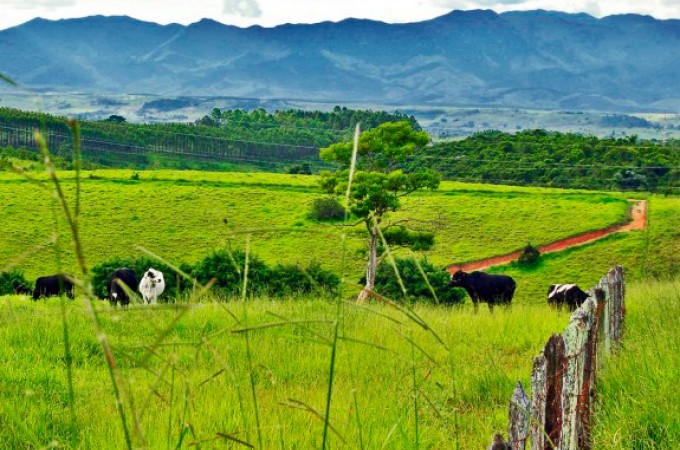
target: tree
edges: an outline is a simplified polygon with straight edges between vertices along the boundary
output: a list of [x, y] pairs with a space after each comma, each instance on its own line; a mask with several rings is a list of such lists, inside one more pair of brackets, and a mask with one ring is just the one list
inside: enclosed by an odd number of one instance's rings
[[[439, 175], [431, 171], [422, 171], [405, 173], [397, 168], [409, 156], [429, 143], [429, 135], [425, 132], [415, 131], [408, 122], [385, 123], [361, 134], [358, 141], [356, 170], [352, 179], [348, 205], [350, 213], [364, 223], [369, 234], [367, 267], [364, 287], [357, 300], [361, 303], [368, 298], [374, 289], [378, 261], [379, 239], [383, 229], [390, 226], [383, 223], [387, 213], [401, 208], [401, 198], [421, 189], [437, 189], [440, 181]], [[324, 191], [337, 195], [344, 195], [347, 191], [353, 148], [352, 142], [342, 142], [321, 149], [320, 154], [322, 159], [339, 163], [341, 168], [334, 172], [322, 172], [321, 185]], [[420, 249], [424, 249], [421, 240], [416, 239], [418, 232], [411, 235], [414, 239], [404, 239], [409, 233], [397, 233], [401, 245], [407, 245], [412, 241], [418, 241]]]
[[115, 115], [114, 113], [114, 115], [110, 115], [107, 119], [105, 119], [106, 122], [121, 123], [125, 123], [126, 121], [125, 117], [119, 115]]

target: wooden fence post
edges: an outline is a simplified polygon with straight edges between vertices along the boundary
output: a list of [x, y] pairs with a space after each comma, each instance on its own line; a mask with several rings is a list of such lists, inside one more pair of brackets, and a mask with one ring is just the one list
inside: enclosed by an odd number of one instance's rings
[[563, 336], [553, 334], [544, 348], [543, 354], [534, 360], [534, 370], [532, 374], [532, 403], [531, 450], [550, 450], [560, 448], [562, 424], [563, 420], [562, 413], [562, 380], [566, 364], [565, 351], [565, 344]]
[[530, 402], [528, 397], [520, 381], [518, 381], [515, 389], [511, 398], [509, 412], [509, 422], [508, 439], [511, 450], [525, 450], [527, 440], [529, 432], [529, 424]]
[[590, 448], [589, 426], [584, 427], [580, 420], [586, 418], [588, 423], [592, 383], [591, 382], [593, 358], [592, 353], [595, 347], [594, 335], [597, 330], [597, 320], [595, 314], [597, 307], [596, 300], [591, 297], [579, 308], [572, 314], [570, 322], [564, 332], [564, 339], [566, 351], [566, 365], [563, 377], [562, 408], [563, 406], [562, 450], [579, 450]]

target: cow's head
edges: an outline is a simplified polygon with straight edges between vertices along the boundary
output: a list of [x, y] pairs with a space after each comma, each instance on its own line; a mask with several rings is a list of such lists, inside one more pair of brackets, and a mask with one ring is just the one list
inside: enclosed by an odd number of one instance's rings
[[148, 278], [149, 282], [150, 282], [151, 286], [155, 286], [164, 282], [163, 273], [153, 268], [149, 268], [145, 274], [144, 277]]
[[461, 271], [463, 270], [458, 270], [452, 275], [450, 280], [449, 287], [462, 287], [464, 283], [468, 276], [468, 273]]

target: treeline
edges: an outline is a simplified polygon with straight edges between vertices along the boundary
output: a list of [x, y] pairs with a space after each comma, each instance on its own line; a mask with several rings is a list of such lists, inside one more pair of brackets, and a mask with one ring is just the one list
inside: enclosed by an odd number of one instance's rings
[[[415, 118], [399, 113], [388, 113], [383, 111], [357, 110], [337, 107], [331, 112], [288, 110], [269, 113], [262, 109], [250, 110], [214, 110], [194, 123], [139, 124], [127, 122], [123, 116], [114, 115], [103, 121], [80, 121], [84, 155], [106, 166], [132, 165], [136, 168], [155, 167], [177, 167], [170, 162], [179, 158], [193, 160], [230, 161], [239, 164], [262, 165], [269, 170], [285, 171], [287, 166], [306, 162], [317, 169], [322, 164], [318, 156], [318, 148], [351, 138], [355, 123], [361, 122], [363, 129], [371, 128], [385, 122], [407, 120], [419, 128]], [[45, 131], [53, 153], [66, 157], [73, 148], [67, 118], [0, 107], [0, 146], [30, 147], [34, 127]], [[123, 158], [111, 155], [130, 155]]]
[[639, 140], [635, 137], [601, 139], [596, 137], [570, 133], [553, 132], [542, 130], [531, 130], [512, 134], [496, 131], [488, 131], [476, 134], [463, 140], [437, 144], [413, 156], [406, 164], [406, 170], [429, 168], [439, 171], [444, 179], [497, 184], [544, 186], [597, 189], [646, 190], [664, 192], [678, 192], [680, 188], [680, 141], [657, 142]]

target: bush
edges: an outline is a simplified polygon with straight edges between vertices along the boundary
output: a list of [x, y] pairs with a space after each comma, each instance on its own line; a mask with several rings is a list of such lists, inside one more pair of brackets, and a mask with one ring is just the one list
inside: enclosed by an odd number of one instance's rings
[[286, 265], [278, 264], [270, 270], [270, 274], [268, 278], [267, 289], [271, 295], [280, 296], [295, 294], [306, 294], [319, 291], [330, 293], [336, 293], [340, 283], [339, 277], [335, 274], [322, 268], [321, 265], [315, 262], [311, 262], [307, 268], [303, 268], [298, 265], [294, 265], [290, 264]]
[[0, 295], [6, 295], [13, 294], [15, 288], [19, 285], [23, 285], [30, 288], [30, 284], [26, 279], [22, 271], [15, 269], [10, 270], [12, 271], [4, 272], [0, 273]]
[[314, 198], [309, 216], [309, 218], [320, 221], [335, 221], [344, 219], [346, 211], [344, 207], [339, 202], [337, 198], [333, 197]]
[[288, 171], [289, 174], [296, 174], [311, 175], [312, 171], [309, 163], [302, 163], [304, 164], [291, 166]]
[[[306, 268], [295, 265], [286, 265], [278, 264], [271, 268], [251, 253], [249, 257], [248, 278], [248, 295], [270, 294], [276, 296], [311, 293], [316, 291], [337, 292], [341, 279], [335, 274], [322, 268], [320, 264], [313, 262]], [[213, 289], [229, 296], [240, 296], [242, 291], [242, 275], [245, 262], [245, 253], [241, 250], [230, 251], [226, 250], [216, 250], [193, 266], [183, 263], [179, 265], [179, 269], [196, 279], [198, 283], [205, 285], [215, 278]], [[117, 268], [128, 267], [134, 271], [139, 282], [146, 269], [152, 267], [163, 272], [166, 284], [165, 293], [161, 299], [192, 288], [192, 282], [179, 276], [169, 267], [147, 257], [137, 259], [117, 257], [103, 262], [93, 267], [91, 272], [94, 293], [100, 298], [108, 298], [108, 285], [110, 276]]]
[[[415, 258], [394, 258], [410, 301], [423, 300], [436, 301], [418, 267]], [[440, 303], [449, 304], [455, 304], [462, 303], [465, 293], [460, 289], [452, 288], [448, 286], [450, 278], [448, 272], [437, 269], [425, 259], [421, 259], [420, 264], [428, 279]], [[379, 265], [376, 275], [376, 284], [375, 288], [378, 293], [389, 298], [396, 299], [404, 298], [392, 265], [387, 261], [383, 260]]]
[[529, 267], [534, 266], [538, 263], [540, 256], [540, 252], [538, 248], [529, 243], [525, 247], [520, 254], [518, 261], [519, 265], [525, 267]]
[[[231, 252], [227, 250], [217, 250], [212, 253], [194, 266], [190, 274], [196, 278], [198, 282], [204, 285], [214, 278], [216, 279], [214, 287], [223, 292], [230, 295], [240, 295], [242, 290], [242, 274], [245, 263], [245, 252], [238, 250]], [[269, 274], [269, 270], [265, 263], [251, 253], [249, 257], [248, 279], [249, 293], [257, 294], [262, 292], [263, 288], [267, 281]]]
[[[383, 233], [384, 238], [391, 247], [396, 246], [408, 247], [414, 251], [425, 251], [429, 250], [433, 247], [435, 235], [431, 232], [410, 230], [402, 226], [393, 227], [387, 228]], [[379, 246], [379, 253], [382, 253], [384, 249], [381, 240]]]

